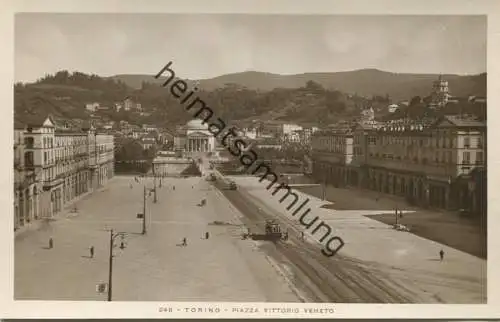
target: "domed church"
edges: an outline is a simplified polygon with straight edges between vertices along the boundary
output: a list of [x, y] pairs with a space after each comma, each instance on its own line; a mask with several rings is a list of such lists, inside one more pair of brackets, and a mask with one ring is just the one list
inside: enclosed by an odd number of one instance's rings
[[208, 129], [208, 124], [199, 119], [195, 119], [190, 121], [184, 126], [178, 128], [174, 140], [174, 146], [177, 151], [182, 151], [186, 156], [202, 153], [215, 153], [216, 143], [215, 138]]

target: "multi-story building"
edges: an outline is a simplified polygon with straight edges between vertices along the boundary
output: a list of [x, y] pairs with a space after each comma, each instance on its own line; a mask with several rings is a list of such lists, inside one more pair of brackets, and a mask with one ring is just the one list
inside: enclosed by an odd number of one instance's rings
[[15, 219], [16, 229], [21, 227], [28, 223], [41, 217], [48, 218], [58, 213], [67, 205], [83, 194], [92, 191], [107, 182], [114, 174], [114, 144], [113, 136], [105, 134], [97, 134], [92, 126], [84, 126], [80, 131], [73, 131], [55, 128], [53, 119], [49, 117], [32, 117], [15, 123], [15, 152], [14, 157], [15, 179]]
[[290, 124], [279, 121], [267, 121], [261, 125], [257, 134], [258, 137], [262, 137], [268, 135], [270, 135], [281, 140], [285, 135], [289, 135], [293, 132], [302, 130], [302, 127], [296, 124]]
[[285, 134], [282, 137], [281, 142], [286, 144], [287, 143], [300, 143], [301, 141], [301, 137], [302, 131], [293, 131], [293, 132]]
[[85, 106], [85, 109], [90, 112], [95, 112], [99, 109], [100, 105], [99, 103], [95, 102], [91, 103], [87, 103]]
[[455, 116], [446, 116], [431, 124], [404, 124], [381, 127], [358, 126], [350, 129], [323, 131], [313, 136], [313, 174], [317, 179], [325, 180], [336, 186], [349, 185], [401, 196], [414, 203], [431, 207], [451, 209], [462, 208], [477, 209], [480, 203], [478, 195], [472, 193], [475, 174], [485, 169], [485, 124], [467, 117]]
[[28, 223], [38, 218], [37, 206], [39, 193], [39, 190], [36, 184], [33, 165], [33, 159], [30, 154], [25, 157], [26, 147], [32, 148], [31, 142], [26, 142], [24, 135], [26, 128], [24, 124], [15, 121], [14, 128], [14, 223], [16, 227], [21, 223]]
[[302, 126], [300, 126], [296, 124], [290, 124], [286, 123], [282, 125], [282, 135], [288, 135], [297, 131], [299, 131], [303, 129]]
[[355, 171], [350, 166], [353, 160], [353, 142], [354, 138], [352, 128], [347, 126], [341, 128], [320, 130], [313, 134], [311, 144], [312, 148], [313, 170], [313, 175], [323, 182], [326, 182], [338, 187], [341, 183], [346, 184], [353, 182], [351, 178], [356, 175]]
[[445, 106], [448, 102], [450, 96], [449, 91], [448, 81], [444, 80], [440, 74], [438, 80], [434, 81], [431, 96], [431, 106], [440, 108]]
[[123, 101], [123, 106], [125, 111], [129, 111], [134, 107], [134, 103], [132, 99], [128, 97]]

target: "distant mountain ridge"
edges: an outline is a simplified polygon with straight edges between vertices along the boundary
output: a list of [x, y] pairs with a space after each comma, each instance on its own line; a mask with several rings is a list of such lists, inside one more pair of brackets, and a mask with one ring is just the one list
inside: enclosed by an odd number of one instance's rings
[[[210, 91], [218, 88], [222, 88], [228, 84], [233, 84], [253, 90], [270, 91], [276, 88], [299, 88], [305, 86], [306, 82], [311, 80], [320, 84], [327, 89], [334, 89], [344, 92], [369, 97], [376, 95], [388, 95], [394, 100], [408, 100], [417, 95], [422, 96], [428, 96], [432, 89], [432, 82], [438, 78], [440, 74], [414, 74], [385, 72], [377, 69], [362, 69], [351, 71], [320, 73], [309, 73], [290, 75], [284, 75], [252, 71], [222, 75], [214, 78], [198, 80], [200, 88]], [[456, 96], [466, 96], [471, 95], [486, 96], [486, 73], [468, 76], [443, 74], [443, 78], [448, 81], [451, 95]], [[165, 76], [155, 80], [154, 75], [138, 75], [122, 74], [109, 77], [121, 81], [133, 88], [140, 88], [142, 82], [162, 84], [167, 78]]]

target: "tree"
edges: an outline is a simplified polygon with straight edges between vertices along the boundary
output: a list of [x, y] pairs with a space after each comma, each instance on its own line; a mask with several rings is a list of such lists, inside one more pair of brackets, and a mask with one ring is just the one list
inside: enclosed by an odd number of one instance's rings
[[314, 92], [319, 92], [324, 91], [324, 89], [322, 85], [311, 80], [310, 80], [306, 82], [306, 89], [311, 91]]
[[118, 161], [131, 161], [142, 160], [143, 158], [143, 150], [141, 145], [137, 140], [131, 139], [126, 140], [123, 144], [118, 150], [115, 155], [115, 159]]
[[423, 101], [422, 100], [420, 96], [414, 96], [411, 100], [409, 106], [414, 106], [419, 104]]

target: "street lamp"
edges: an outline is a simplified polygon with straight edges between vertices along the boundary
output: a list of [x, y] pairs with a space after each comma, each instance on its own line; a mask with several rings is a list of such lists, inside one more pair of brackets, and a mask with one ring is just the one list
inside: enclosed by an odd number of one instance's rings
[[157, 192], [156, 187], [157, 189], [156, 182], [156, 174], [154, 166], [154, 163], [153, 165], [153, 178], [154, 188], [153, 193], [154, 191], [154, 197], [153, 202], [156, 203], [157, 203]]
[[325, 178], [322, 185], [322, 196], [323, 202], [326, 198], [326, 189], [327, 183], [326, 176]]
[[157, 192], [156, 179], [156, 175], [154, 175], [154, 188], [152, 190], [154, 194], [153, 202], [156, 203], [157, 203]]
[[118, 236], [121, 236], [122, 240], [120, 247], [122, 250], [126, 247], [125, 246], [123, 242], [123, 238], [125, 237], [126, 233], [122, 232], [116, 232], [115, 234], [112, 228], [110, 231], [110, 236], [109, 265], [108, 286], [108, 296], [107, 300], [112, 302], [112, 291], [113, 263], [113, 258], [114, 241]]
[[147, 231], [146, 226], [146, 200], [148, 191], [151, 195], [152, 192], [156, 192], [156, 188], [146, 188], [146, 186], [144, 186], [143, 197], [143, 213], [137, 215], [137, 218], [141, 218], [143, 219], [142, 224], [142, 234], [145, 235]]

